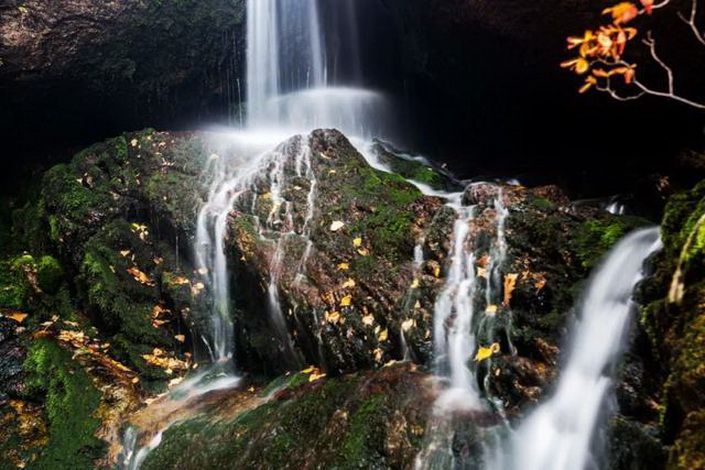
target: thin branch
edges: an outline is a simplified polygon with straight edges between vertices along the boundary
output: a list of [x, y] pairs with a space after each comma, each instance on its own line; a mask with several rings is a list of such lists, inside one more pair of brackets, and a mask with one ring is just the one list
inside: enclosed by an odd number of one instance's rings
[[672, 69], [668, 66], [665, 63], [658, 55], [656, 51], [656, 43], [652, 36], [651, 30], [647, 34], [647, 38], [643, 40], [643, 43], [648, 46], [652, 57], [664, 70], [666, 72], [668, 80], [668, 93], [674, 93], [674, 77]]
[[659, 91], [648, 87], [637, 80], [634, 80], [634, 85], [641, 89], [643, 93], [671, 99], [699, 109], [705, 109], [705, 104], [693, 101], [678, 95], [675, 93], [674, 76], [672, 69], [660, 58], [656, 51], [656, 43], [651, 34], [650, 31], [647, 36], [643, 41], [649, 48], [652, 58], [663, 68], [667, 75], [668, 79], [668, 86], [666, 91]]
[[697, 0], [692, 0], [692, 4], [690, 16], [687, 20], [682, 13], [678, 11], [678, 16], [687, 24], [688, 24], [693, 33], [696, 38], [701, 44], [705, 45], [705, 37], [702, 32], [699, 31], [697, 26], [695, 22], [697, 14]]
[[637, 80], [632, 83], [640, 89], [645, 93], [651, 95], [671, 99], [688, 105], [696, 108], [705, 110], [705, 104], [696, 102], [682, 97], [671, 92], [666, 92], [654, 90], [646, 86]]

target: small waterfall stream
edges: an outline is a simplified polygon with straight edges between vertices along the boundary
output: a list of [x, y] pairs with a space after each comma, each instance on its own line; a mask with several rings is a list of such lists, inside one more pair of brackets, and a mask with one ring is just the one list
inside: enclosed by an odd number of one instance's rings
[[623, 348], [625, 335], [634, 306], [631, 300], [633, 288], [642, 276], [642, 266], [646, 258], [661, 247], [658, 228], [649, 228], [632, 233], [616, 245], [591, 280], [579, 309], [579, 320], [575, 326], [566, 363], [561, 373], [554, 395], [534, 411], [521, 425], [512, 438], [508, 450], [510, 468], [518, 470], [559, 470], [599, 468], [598, 456], [591, 453], [591, 441], [600, 419], [604, 414], [603, 406], [606, 396], [612, 385], [612, 372]]

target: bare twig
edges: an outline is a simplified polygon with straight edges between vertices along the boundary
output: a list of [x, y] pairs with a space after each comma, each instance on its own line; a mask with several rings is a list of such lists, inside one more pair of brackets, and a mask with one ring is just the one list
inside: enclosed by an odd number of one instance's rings
[[692, 0], [691, 12], [689, 18], [687, 18], [680, 12], [678, 12], [678, 16], [689, 26], [697, 40], [702, 44], [705, 45], [705, 35], [698, 28], [696, 24], [697, 8], [697, 4], [698, 0]]
[[660, 58], [656, 50], [656, 42], [653, 38], [650, 31], [645, 39], [643, 40], [644, 44], [648, 46], [652, 57], [666, 73], [668, 81], [667, 90], [663, 91], [656, 90], [647, 86], [638, 80], [634, 80], [634, 85], [641, 89], [643, 93], [655, 96], [671, 99], [699, 109], [705, 109], [705, 104], [694, 101], [675, 94], [674, 75], [673, 70]]

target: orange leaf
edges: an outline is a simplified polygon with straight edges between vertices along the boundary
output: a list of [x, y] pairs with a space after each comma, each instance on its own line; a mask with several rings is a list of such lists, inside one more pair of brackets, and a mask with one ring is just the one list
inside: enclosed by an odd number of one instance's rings
[[17, 311], [13, 311], [13, 312], [3, 315], [6, 317], [18, 323], [22, 323], [28, 316], [28, 314], [22, 313]]
[[612, 7], [603, 10], [603, 14], [611, 14], [614, 24], [624, 24], [632, 20], [638, 16], [639, 12], [638, 8], [633, 3], [629, 2], [622, 2]]

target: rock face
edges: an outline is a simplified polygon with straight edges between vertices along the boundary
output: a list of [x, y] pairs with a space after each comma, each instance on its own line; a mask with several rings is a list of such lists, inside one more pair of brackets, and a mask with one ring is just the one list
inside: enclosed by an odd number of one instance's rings
[[[701, 307], [703, 293], [702, 242], [705, 187], [700, 183], [691, 190], [675, 194], [668, 203], [662, 225], [663, 251], [652, 262], [653, 275], [641, 285], [639, 300], [642, 305], [640, 326], [644, 338], [639, 353], [645, 367], [648, 386], [643, 393], [651, 401], [652, 413], [645, 415], [652, 419], [646, 421], [658, 434], [661, 444], [668, 449], [668, 468], [701, 468], [705, 463], [705, 439], [703, 420], [705, 405], [701, 393], [705, 378], [702, 367], [705, 335], [703, 325], [705, 321]], [[636, 420], [644, 421], [644, 413], [631, 411]]]
[[[444, 386], [430, 377], [448, 372], [435, 367], [434, 337], [456, 329], [457, 311], [440, 324], [434, 322], [439, 296], [449, 281], [458, 224], [468, 231], [460, 251], [475, 260], [474, 333], [489, 356], [473, 356], [479, 389], [512, 421], [520, 418], [554, 382], [574, 303], [588, 274], [607, 250], [630, 230], [648, 223], [641, 218], [611, 215], [597, 205], [572, 203], [557, 186], [528, 187], [492, 182], [461, 184], [440, 169], [384, 146], [377, 148], [378, 158], [406, 177], [440, 190], [457, 191], [449, 199], [426, 195], [401, 176], [373, 169], [343, 135], [330, 129], [291, 138], [262, 159], [240, 186], [228, 219], [225, 248], [229, 263], [237, 364], [252, 387], [205, 397], [208, 405], [164, 434], [164, 442], [144, 465], [191, 466], [236, 460], [243, 466], [266, 466], [286, 454], [292, 465], [336, 466], [342, 454], [352, 466], [409, 467], [429, 433], [431, 404]], [[211, 134], [177, 134], [146, 131], [124, 135], [90, 147], [45, 174], [41, 189], [0, 228], [3, 241], [0, 277], [1, 414], [11, 425], [0, 436], [0, 450], [27, 443], [11, 457], [19, 464], [36, 458], [45, 465], [73, 462], [80, 467], [111, 466], [118, 452], [118, 435], [126, 416], [197, 362], [203, 362], [198, 332], [208, 332], [210, 293], [191, 263], [196, 218], [208, 188], [207, 162], [228, 151]], [[660, 468], [666, 460], [676, 469], [701, 467], [699, 377], [699, 298], [703, 185], [672, 198], [663, 224], [664, 252], [650, 261], [654, 274], [638, 289], [643, 310], [639, 327], [632, 333], [617, 389], [619, 413], [610, 424], [610, 460], [614, 468]], [[492, 426], [502, 418], [492, 410], [480, 417], [455, 416], [464, 423], [453, 436], [455, 457], [472, 460], [474, 426]], [[189, 446], [188, 461], [175, 460], [181, 447]]]
[[[92, 141], [127, 130], [151, 126], [178, 128], [188, 123], [233, 115], [238, 104], [237, 79], [243, 72], [244, 0], [173, 1], [113, 1], [73, 0], [65, 2], [13, 1], [0, 5], [0, 95], [4, 104], [0, 114], [3, 136], [11, 137], [16, 146], [15, 152], [25, 154], [24, 158], [47, 159], [47, 155], [60, 154], [62, 148]], [[42, 115], [42, 124], [38, 126], [35, 119]]]

